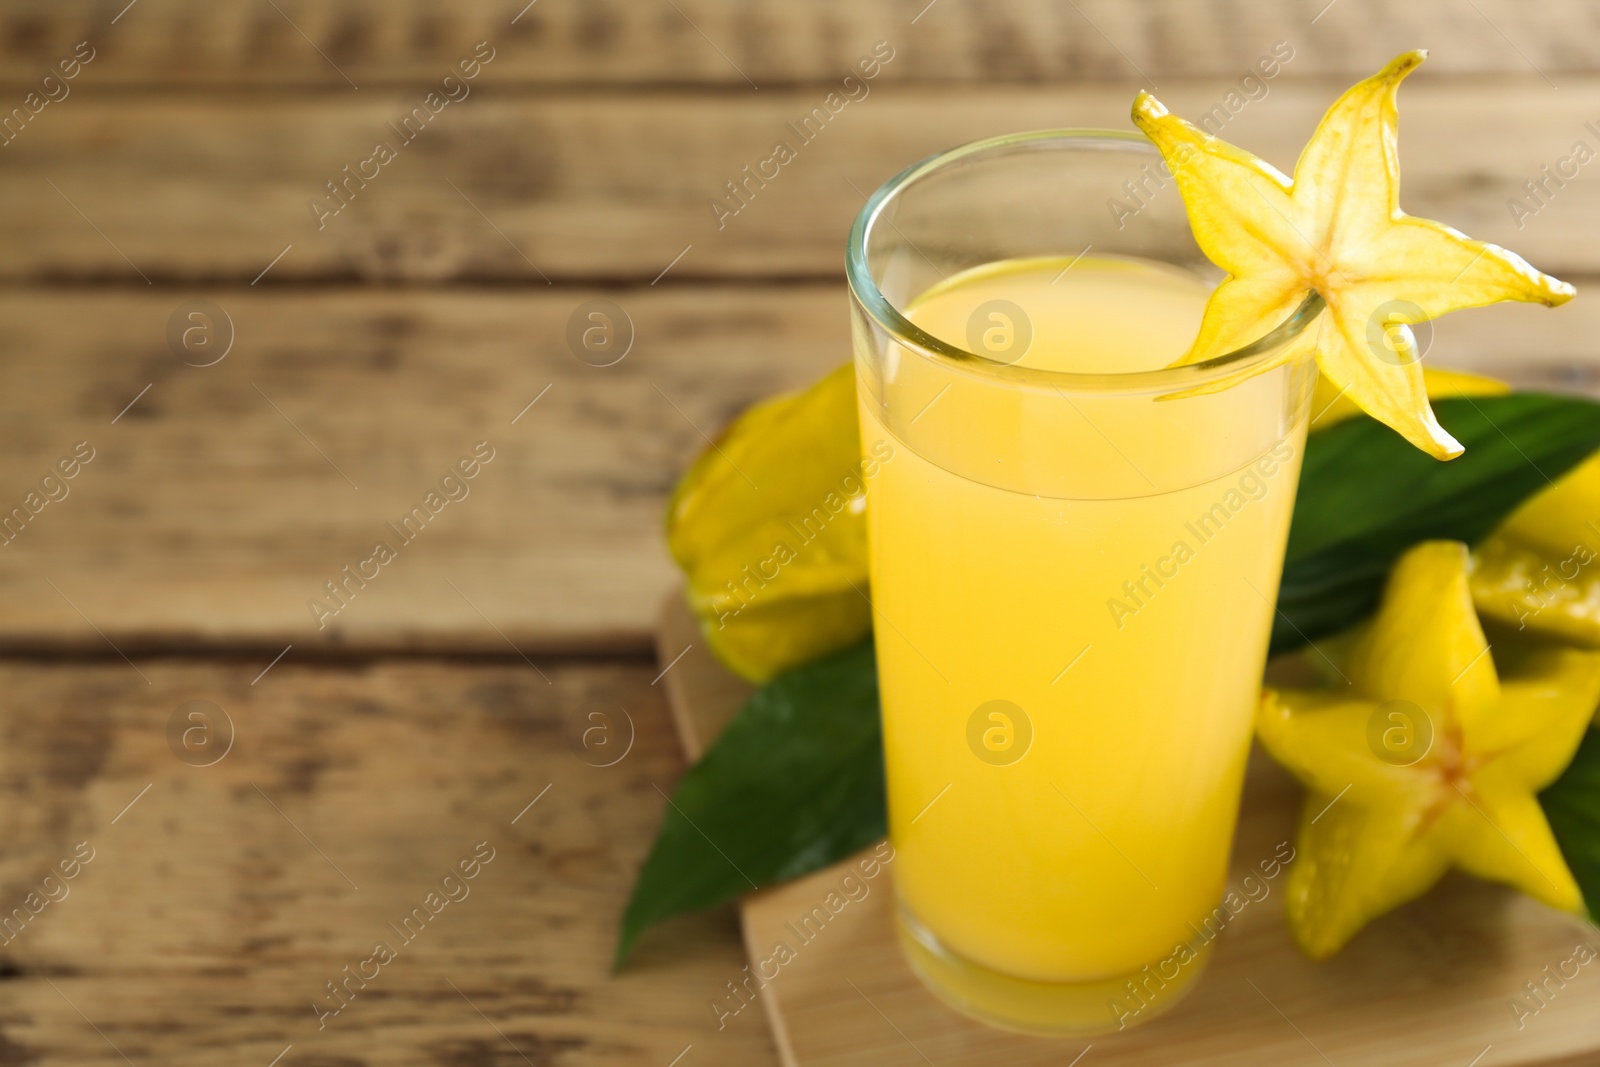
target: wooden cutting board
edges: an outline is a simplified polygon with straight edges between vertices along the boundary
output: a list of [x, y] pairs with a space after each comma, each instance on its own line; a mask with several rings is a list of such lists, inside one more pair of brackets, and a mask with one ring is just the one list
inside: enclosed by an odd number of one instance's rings
[[[979, 1024], [947, 1007], [921, 985], [900, 956], [892, 924], [892, 862], [807, 943], [791, 931], [857, 864], [850, 860], [802, 879], [752, 893], [741, 904], [745, 945], [752, 959], [768, 959], [779, 940], [793, 947], [794, 957], [746, 1004], [730, 994], [720, 1003], [731, 1013], [765, 1012], [786, 1067], [994, 1067], [1171, 1067], [1260, 1065], [1274, 1067], [1592, 1067], [1600, 1062], [1600, 958], [1581, 964], [1573, 957], [1580, 944], [1600, 952], [1600, 930], [1502, 888], [1453, 874], [1422, 899], [1372, 924], [1333, 960], [1314, 964], [1293, 948], [1282, 913], [1282, 875], [1237, 913], [1219, 940], [1208, 970], [1188, 997], [1158, 1019], [1125, 1032], [1086, 1039], [1042, 1039], [1014, 1035]], [[680, 596], [666, 605], [658, 638], [664, 684], [685, 753], [696, 760], [739, 709], [753, 689], [724, 669], [706, 648]], [[1259, 750], [1252, 754], [1229, 882], [1232, 889], [1282, 842], [1292, 842], [1301, 789]], [[1548, 990], [1533, 998], [1527, 982]]]

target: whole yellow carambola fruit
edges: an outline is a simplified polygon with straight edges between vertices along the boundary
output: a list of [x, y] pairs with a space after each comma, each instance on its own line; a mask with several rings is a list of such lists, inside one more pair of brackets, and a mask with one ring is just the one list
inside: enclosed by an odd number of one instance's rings
[[761, 402], [740, 415], [685, 473], [670, 502], [666, 524], [668, 546], [687, 578], [687, 597], [710, 647], [733, 671], [756, 682], [854, 644], [871, 628], [866, 542], [865, 487], [879, 461], [861, 457], [853, 366], [844, 365], [807, 390]]

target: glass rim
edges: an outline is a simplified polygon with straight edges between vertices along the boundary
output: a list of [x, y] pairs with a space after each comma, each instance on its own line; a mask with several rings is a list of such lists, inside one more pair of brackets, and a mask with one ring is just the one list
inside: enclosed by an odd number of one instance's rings
[[1241, 373], [1258, 363], [1266, 364], [1315, 320], [1325, 306], [1323, 298], [1313, 289], [1283, 322], [1252, 343], [1199, 363], [1124, 373], [1084, 373], [1023, 367], [1004, 363], [941, 340], [909, 321], [879, 289], [868, 263], [867, 242], [882, 211], [897, 195], [923, 178], [997, 148], [1016, 147], [1042, 149], [1059, 142], [1072, 148], [1145, 150], [1160, 160], [1159, 150], [1141, 132], [1096, 128], [1066, 128], [1018, 132], [970, 142], [929, 157], [901, 171], [873, 192], [854, 219], [846, 246], [847, 283], [858, 304], [898, 343], [963, 371], [1019, 385], [1034, 384], [1083, 392], [1130, 392], [1192, 390]]

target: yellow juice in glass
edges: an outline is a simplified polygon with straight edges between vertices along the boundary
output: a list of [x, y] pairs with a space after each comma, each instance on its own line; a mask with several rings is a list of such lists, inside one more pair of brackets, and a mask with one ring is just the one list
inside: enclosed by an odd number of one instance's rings
[[906, 320], [936, 338], [997, 360], [980, 374], [901, 349], [874, 357], [882, 375], [861, 381], [862, 449], [884, 461], [868, 487], [871, 573], [895, 871], [906, 950], [926, 979], [964, 1008], [1026, 1030], [1111, 1029], [1156, 1010], [1198, 975], [1217, 924], [1206, 924], [1221, 897], [1304, 439], [1304, 405], [1288, 367], [1202, 397], [1167, 396], [1154, 389], [1123, 394], [1058, 384], [1048, 372], [1109, 377], [1161, 370], [1183, 354], [1196, 332], [1210, 285], [1195, 275], [1156, 262], [1088, 256], [1015, 259], [959, 271], [904, 305]]

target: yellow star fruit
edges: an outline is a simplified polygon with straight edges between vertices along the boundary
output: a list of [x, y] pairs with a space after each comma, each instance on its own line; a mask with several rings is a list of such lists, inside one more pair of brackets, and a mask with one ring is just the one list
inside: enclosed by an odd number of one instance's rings
[[1600, 699], [1600, 653], [1557, 647], [1524, 652], [1515, 672], [1499, 673], [1468, 592], [1468, 548], [1456, 542], [1422, 542], [1395, 564], [1379, 612], [1333, 663], [1347, 684], [1324, 691], [1266, 690], [1258, 713], [1257, 734], [1266, 749], [1309, 788], [1298, 831], [1298, 855], [1286, 886], [1286, 910], [1296, 942], [1313, 959], [1336, 953], [1365, 923], [1427, 891], [1450, 867], [1513, 886], [1554, 907], [1580, 913], [1583, 901], [1535, 795], [1557, 778], [1571, 760]]
[[1330, 107], [1300, 156], [1292, 180], [1270, 165], [1176, 117], [1147, 92], [1137, 95], [1132, 118], [1161, 151], [1177, 181], [1199, 246], [1228, 276], [1209, 298], [1197, 339], [1179, 364], [1203, 362], [1253, 342], [1287, 320], [1312, 289], [1327, 303], [1318, 322], [1276, 358], [1281, 364], [1314, 345], [1322, 375], [1368, 412], [1438, 459], [1454, 458], [1463, 448], [1436, 420], [1428, 403], [1412, 325], [1457, 310], [1510, 299], [1556, 306], [1573, 296], [1572, 286], [1536, 271], [1520, 257], [1495, 245], [1476, 241], [1443, 224], [1406, 215], [1398, 206], [1397, 91], [1400, 81], [1426, 58], [1421, 50], [1401, 54], [1376, 75], [1353, 86]]
[[[1482, 617], [1590, 647], [1600, 648], [1600, 456], [1599, 452], [1523, 503], [1473, 551], [1469, 583], [1476, 609]], [[1495, 395], [1509, 393], [1510, 387], [1497, 379], [1460, 371], [1424, 368], [1428, 398]], [[1325, 429], [1360, 413], [1359, 407], [1325, 378], [1319, 378], [1311, 403], [1313, 430]]]
[[[1523, 503], [1473, 550], [1469, 583], [1478, 615], [1500, 623], [1593, 648], [1600, 648], [1600, 456], [1599, 452]], [[1497, 379], [1461, 371], [1424, 368], [1428, 398], [1499, 395], [1510, 392], [1510, 387]], [[1325, 378], [1319, 378], [1311, 403], [1313, 431], [1328, 428], [1360, 413], [1359, 407]]]
[[870, 631], [864, 490], [879, 460], [861, 455], [857, 422], [854, 368], [847, 363], [807, 390], [767, 400], [743, 412], [683, 475], [669, 504], [666, 527], [668, 546], [686, 576], [688, 600], [709, 646], [734, 671], [756, 683], [857, 642]]
[[1596, 454], [1524, 503], [1477, 548], [1470, 584], [1478, 611], [1486, 616], [1522, 629], [1539, 631], [1593, 647], [1600, 647], [1600, 454]]

